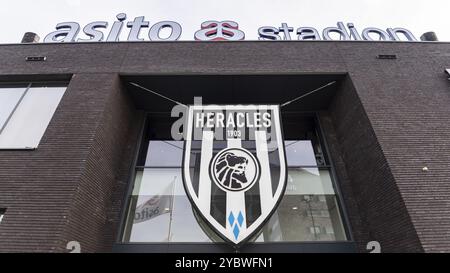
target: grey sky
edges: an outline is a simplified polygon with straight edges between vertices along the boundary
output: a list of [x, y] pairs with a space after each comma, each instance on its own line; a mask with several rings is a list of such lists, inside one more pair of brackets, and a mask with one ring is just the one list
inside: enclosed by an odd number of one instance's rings
[[[117, 13], [125, 12], [130, 20], [138, 16], [144, 16], [151, 25], [162, 20], [171, 20], [180, 23], [183, 28], [182, 40], [193, 40], [194, 32], [199, 29], [202, 22], [208, 20], [232, 20], [238, 22], [241, 29], [245, 32], [247, 40], [257, 38], [257, 29], [261, 26], [273, 26], [278, 27], [284, 22], [295, 29], [301, 26], [312, 26], [320, 30], [329, 26], [335, 26], [337, 21], [353, 22], [360, 32], [364, 28], [370, 26], [385, 29], [389, 27], [403, 27], [412, 31], [418, 39], [422, 33], [432, 30], [435, 31], [441, 41], [450, 41], [450, 25], [449, 18], [450, 0], [430, 0], [426, 1], [410, 0], [291, 0], [230, 0], [224, 1], [190, 0], [94, 0], [13, 0], [0, 8], [0, 43], [19, 43], [24, 32], [31, 31], [38, 33], [42, 41], [44, 36], [55, 29], [55, 25], [60, 22], [74, 21], [79, 23], [82, 27], [86, 24], [93, 21], [108, 21], [110, 27]], [[123, 31], [122, 40], [126, 39], [127, 31]], [[148, 40], [146, 32], [140, 36]]]

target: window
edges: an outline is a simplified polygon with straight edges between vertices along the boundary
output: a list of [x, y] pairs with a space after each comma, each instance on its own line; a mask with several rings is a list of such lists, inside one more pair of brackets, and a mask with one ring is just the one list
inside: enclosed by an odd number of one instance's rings
[[[331, 172], [331, 167], [328, 166], [323, 153], [321, 155], [321, 146], [314, 142], [314, 139], [308, 140], [298, 139], [300, 140], [289, 140], [285, 141], [285, 145], [288, 164], [288, 180], [285, 194], [277, 210], [272, 217], [271, 222], [263, 229], [264, 241], [337, 241], [346, 240], [344, 229], [337, 202]], [[300, 232], [308, 229], [316, 232]], [[332, 233], [323, 231], [327, 229], [335, 231]]]
[[2, 208], [0, 208], [0, 224], [2, 222], [4, 215], [6, 211], [6, 209]]
[[[255, 242], [296, 242], [319, 241], [345, 241], [347, 238], [341, 214], [330, 163], [319, 134], [315, 118], [295, 115], [283, 118], [286, 152], [288, 167], [288, 182], [285, 194], [277, 210], [262, 229], [260, 233], [251, 240]], [[170, 121], [166, 124], [157, 118], [150, 118], [143, 141], [135, 173], [133, 189], [129, 202], [127, 219], [122, 240], [126, 242], [170, 242], [174, 243], [185, 242], [223, 242], [196, 214], [185, 193], [182, 180], [183, 141], [169, 141]]]
[[30, 149], [37, 148], [42, 137], [62, 97], [65, 91], [66, 87], [60, 84], [43, 84], [34, 83], [30, 84], [22, 84], [0, 85], [0, 149]]
[[264, 241], [288, 241], [292, 242], [315, 241], [343, 241], [347, 240], [346, 232], [341, 215], [331, 164], [322, 139], [317, 121], [312, 116], [291, 113], [283, 115], [283, 120], [286, 154], [288, 166], [288, 180], [285, 195], [269, 223], [263, 229]]

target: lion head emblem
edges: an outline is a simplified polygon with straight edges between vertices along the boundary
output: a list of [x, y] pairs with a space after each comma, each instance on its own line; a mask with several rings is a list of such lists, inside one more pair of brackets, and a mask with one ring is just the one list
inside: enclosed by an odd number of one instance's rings
[[237, 156], [231, 152], [226, 152], [219, 157], [216, 163], [215, 168], [216, 176], [222, 185], [226, 186], [225, 187], [238, 190], [244, 187], [244, 184], [247, 183], [247, 179], [245, 173], [248, 161], [245, 157]]

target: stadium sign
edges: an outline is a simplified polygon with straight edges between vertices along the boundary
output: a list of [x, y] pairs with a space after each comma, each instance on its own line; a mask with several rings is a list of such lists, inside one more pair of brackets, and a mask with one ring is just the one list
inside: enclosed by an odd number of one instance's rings
[[[147, 35], [148, 40], [153, 41], [175, 41], [179, 40], [182, 34], [182, 25], [173, 21], [163, 21], [150, 25], [150, 22], [145, 20], [144, 16], [135, 17], [134, 20], [126, 22], [127, 16], [124, 12], [116, 15], [116, 20], [109, 29], [107, 35], [105, 32], [109, 25], [107, 21], [95, 21], [84, 26], [82, 30], [86, 38], [78, 37], [81, 30], [80, 24], [75, 22], [64, 22], [56, 24], [56, 30], [48, 34], [44, 39], [44, 43], [61, 42], [118, 42], [124, 28], [129, 28], [127, 39], [129, 42], [146, 40], [144, 35], [141, 33], [143, 29], [149, 28]], [[360, 41], [364, 40], [369, 41], [377, 40], [386, 41], [417, 41], [412, 32], [404, 28], [388, 28], [385, 30], [373, 27], [364, 28], [360, 33], [353, 23], [348, 23], [338, 22], [336, 26], [324, 28], [321, 32], [313, 27], [299, 27], [295, 30], [286, 23], [282, 23], [280, 27], [270, 26], [261, 26], [257, 31], [259, 40], [353, 40]], [[217, 21], [211, 20], [202, 23], [199, 30], [192, 34], [195, 40], [206, 41], [220, 41], [224, 40], [235, 41], [245, 40], [245, 35], [244, 31], [240, 30], [237, 22], [227, 20], [225, 21]], [[170, 34], [161, 36], [163, 29], [170, 29]]]

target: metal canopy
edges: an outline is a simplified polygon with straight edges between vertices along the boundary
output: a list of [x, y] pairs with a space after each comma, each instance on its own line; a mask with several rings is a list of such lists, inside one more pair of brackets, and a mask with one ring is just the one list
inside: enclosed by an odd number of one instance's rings
[[201, 96], [204, 104], [281, 104], [307, 93], [332, 81], [337, 81], [337, 84], [330, 86], [299, 101], [286, 106], [282, 111], [314, 111], [327, 109], [335, 93], [339, 87], [339, 82], [346, 74], [331, 74], [327, 75], [169, 75], [123, 76], [122, 79], [125, 87], [130, 94], [137, 108], [153, 112], [169, 112], [175, 103], [169, 101], [163, 98], [134, 86], [130, 82], [136, 83], [144, 87], [184, 104], [193, 104], [194, 96]]

